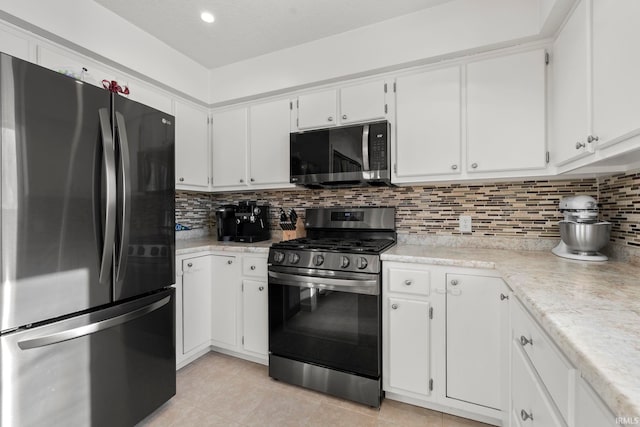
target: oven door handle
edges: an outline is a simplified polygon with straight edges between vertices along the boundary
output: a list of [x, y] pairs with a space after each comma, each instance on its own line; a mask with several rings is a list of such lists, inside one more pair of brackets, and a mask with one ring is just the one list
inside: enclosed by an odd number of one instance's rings
[[301, 287], [322, 289], [353, 293], [372, 295], [379, 295], [380, 291], [379, 286], [379, 281], [376, 279], [363, 280], [353, 279], [342, 279], [313, 277], [272, 271], [268, 271], [269, 279], [274, 279], [278, 284]]

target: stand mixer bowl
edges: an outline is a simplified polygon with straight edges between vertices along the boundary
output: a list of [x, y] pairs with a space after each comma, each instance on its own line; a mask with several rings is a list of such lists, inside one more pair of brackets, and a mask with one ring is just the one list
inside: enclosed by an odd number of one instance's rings
[[562, 240], [570, 251], [583, 255], [594, 255], [609, 242], [611, 227], [611, 223], [606, 222], [588, 223], [581, 223], [570, 221], [560, 221], [560, 234]]

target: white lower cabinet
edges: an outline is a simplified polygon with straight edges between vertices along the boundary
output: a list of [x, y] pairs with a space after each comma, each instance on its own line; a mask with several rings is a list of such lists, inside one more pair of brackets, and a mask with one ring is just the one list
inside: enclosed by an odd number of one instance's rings
[[389, 398], [498, 425], [502, 422], [504, 408], [508, 399], [505, 385], [508, 372], [503, 349], [508, 339], [507, 331], [501, 324], [507, 321], [509, 289], [494, 271], [385, 261], [383, 266], [383, 388]]
[[430, 320], [429, 316], [430, 304], [425, 301], [414, 301], [397, 298], [388, 298], [388, 340], [388, 386], [393, 389], [405, 390], [414, 393], [428, 396], [430, 392]]
[[194, 258], [189, 258], [182, 261], [182, 305], [183, 309], [182, 336], [182, 343], [177, 343], [177, 347], [181, 348], [183, 355], [209, 346], [211, 332], [210, 327], [211, 320], [211, 310], [209, 302], [211, 298], [211, 288], [210, 284], [211, 272], [211, 256], [201, 256]]
[[500, 411], [503, 399], [501, 384], [502, 368], [504, 361], [501, 357], [501, 334], [502, 312], [501, 307], [507, 305], [504, 297], [508, 292], [502, 278], [457, 274], [447, 274], [446, 315], [446, 395], [450, 398], [473, 403]]
[[179, 369], [212, 349], [256, 362], [266, 364], [268, 357], [268, 298], [266, 269], [267, 255], [246, 255], [240, 252], [231, 254], [223, 253], [204, 252], [177, 257], [176, 292], [177, 296], [176, 313], [176, 362]]
[[240, 262], [233, 256], [212, 255], [212, 266], [213, 276], [211, 282], [211, 341], [214, 346], [219, 346], [225, 348], [237, 346], [237, 319], [238, 289], [241, 283], [240, 274]]
[[244, 350], [266, 357], [268, 350], [268, 321], [268, 294], [266, 281], [247, 280], [243, 280], [242, 290], [243, 310], [243, 314], [242, 345]]
[[576, 427], [612, 427], [617, 425], [632, 424], [638, 424], [637, 418], [631, 417], [625, 420], [618, 420], [601, 400], [590, 386], [582, 377], [578, 377], [576, 383], [576, 391], [575, 420], [573, 425]]

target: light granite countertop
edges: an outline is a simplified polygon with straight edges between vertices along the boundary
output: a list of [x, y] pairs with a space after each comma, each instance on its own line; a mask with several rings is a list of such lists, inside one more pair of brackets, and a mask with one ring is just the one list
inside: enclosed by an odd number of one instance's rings
[[267, 254], [270, 246], [275, 240], [268, 240], [255, 243], [229, 242], [224, 242], [218, 241], [216, 237], [201, 237], [190, 239], [176, 239], [176, 254], [177, 256], [206, 251], [222, 251], [246, 253], [260, 253]]
[[489, 269], [496, 269], [568, 358], [617, 416], [630, 417], [640, 417], [640, 267], [625, 263], [612, 261], [600, 262], [587, 262], [564, 259], [545, 251], [520, 251], [492, 249], [439, 247], [399, 244], [382, 254], [382, 260]]

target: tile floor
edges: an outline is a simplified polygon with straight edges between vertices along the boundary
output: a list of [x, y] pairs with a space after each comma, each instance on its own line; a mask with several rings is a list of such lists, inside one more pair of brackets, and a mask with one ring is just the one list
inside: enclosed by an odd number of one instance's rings
[[386, 399], [379, 410], [276, 381], [269, 377], [265, 366], [217, 353], [210, 352], [177, 372], [177, 395], [140, 423], [139, 427], [192, 426], [222, 426], [226, 427], [245, 426], [275, 427], [300, 426], [347, 426], [352, 427], [367, 426], [408, 427], [412, 426], [431, 427], [487, 427], [485, 424]]

